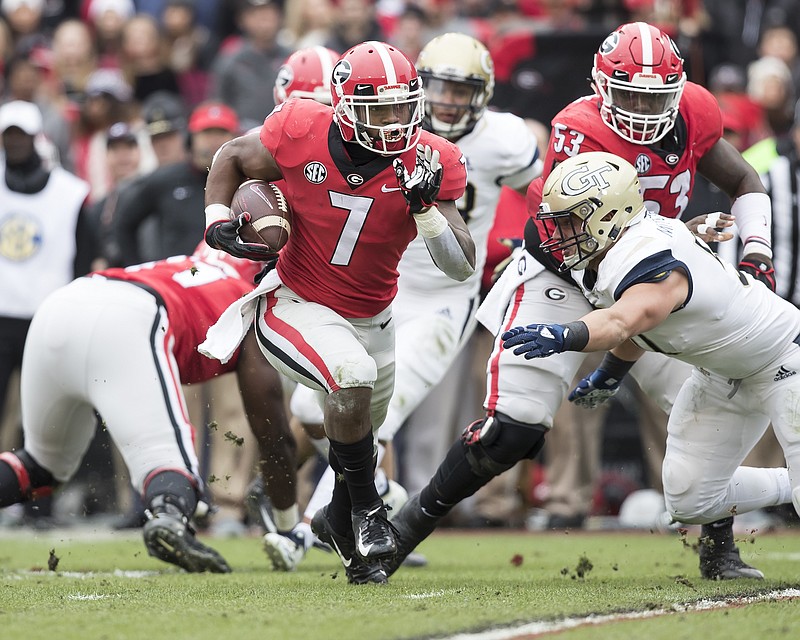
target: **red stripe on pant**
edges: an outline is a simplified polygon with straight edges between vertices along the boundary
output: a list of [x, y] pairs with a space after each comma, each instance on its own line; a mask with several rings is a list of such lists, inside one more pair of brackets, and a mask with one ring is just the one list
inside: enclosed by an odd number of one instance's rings
[[[503, 350], [501, 342], [499, 337], [496, 337], [497, 345], [494, 352], [491, 356], [488, 373], [488, 386], [490, 391], [487, 403], [487, 414], [492, 415], [496, 409], [497, 402], [499, 395], [499, 361]], [[501, 330], [500, 335], [514, 326], [515, 319], [523, 297], [525, 288], [523, 284], [516, 289], [512, 304], [512, 309], [507, 323]]]

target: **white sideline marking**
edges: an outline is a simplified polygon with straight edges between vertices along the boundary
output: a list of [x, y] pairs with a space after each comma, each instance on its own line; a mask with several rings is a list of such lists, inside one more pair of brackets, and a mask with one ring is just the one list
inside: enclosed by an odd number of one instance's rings
[[800, 598], [800, 589], [789, 588], [748, 597], [734, 597], [717, 600], [706, 599], [688, 603], [676, 603], [669, 608], [604, 615], [591, 615], [560, 620], [537, 622], [501, 629], [493, 629], [482, 632], [458, 634], [453, 636], [448, 636], [446, 640], [512, 640], [516, 638], [534, 636], [563, 631], [582, 626], [603, 624], [603, 623], [652, 618], [669, 614], [729, 608], [765, 601]]
[[424, 593], [414, 594], [409, 594], [402, 597], [409, 599], [425, 599], [439, 597], [444, 596], [445, 594], [444, 590], [436, 590], [438, 591]]
[[767, 553], [762, 553], [758, 554], [758, 557], [768, 559], [775, 560], [800, 561], [800, 552], [769, 552]]
[[63, 577], [81, 579], [87, 579], [110, 576], [124, 578], [137, 579], [160, 575], [160, 571], [126, 570], [117, 569], [112, 572], [97, 572], [89, 571], [85, 572], [69, 571], [48, 571], [44, 570], [36, 571], [26, 570], [14, 572], [4, 577], [21, 579], [23, 577], [33, 576], [40, 577]]
[[105, 594], [73, 594], [65, 596], [67, 600], [83, 601], [90, 601], [106, 599], [112, 597], [112, 596]]

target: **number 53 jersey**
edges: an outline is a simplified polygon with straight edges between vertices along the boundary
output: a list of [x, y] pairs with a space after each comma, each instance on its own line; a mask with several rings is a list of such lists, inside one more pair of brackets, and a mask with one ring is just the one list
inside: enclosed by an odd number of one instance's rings
[[[373, 317], [389, 306], [397, 291], [398, 263], [404, 250], [417, 233], [416, 225], [408, 213], [405, 199], [400, 191], [392, 164], [395, 157], [401, 158], [408, 172], [413, 172], [416, 160], [416, 148], [395, 156], [385, 157], [377, 155], [353, 162], [332, 116], [332, 108], [310, 100], [290, 100], [278, 106], [266, 119], [260, 133], [260, 140], [273, 156], [283, 175], [282, 187], [293, 212], [293, 231], [281, 254], [277, 268], [281, 281], [303, 299], [329, 307], [345, 318]], [[438, 201], [456, 200], [462, 196], [466, 183], [466, 167], [460, 151], [454, 144], [422, 130], [419, 143], [439, 150], [443, 176]]]
[[679, 115], [671, 132], [659, 143], [650, 146], [633, 144], [621, 138], [603, 122], [599, 109], [600, 99], [595, 95], [581, 98], [568, 105], [554, 117], [548, 146], [545, 157], [543, 178], [546, 179], [554, 166], [569, 157], [588, 151], [604, 151], [620, 156], [632, 164], [637, 169], [647, 210], [671, 218], [680, 218], [687, 206], [692, 192], [698, 162], [722, 136], [722, 122], [720, 110], [715, 98], [705, 89], [689, 81], [685, 87], [679, 107]]

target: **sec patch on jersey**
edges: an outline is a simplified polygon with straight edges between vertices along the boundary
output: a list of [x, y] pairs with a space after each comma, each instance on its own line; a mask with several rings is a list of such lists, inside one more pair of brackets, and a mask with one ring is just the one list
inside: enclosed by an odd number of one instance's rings
[[248, 180], [240, 185], [233, 197], [231, 204], [231, 209], [234, 216], [247, 212], [250, 216], [250, 222], [242, 226], [238, 233], [242, 240], [251, 243], [264, 244], [276, 251], [280, 250], [287, 242], [291, 231], [291, 211], [284, 195], [275, 184], [261, 180]]

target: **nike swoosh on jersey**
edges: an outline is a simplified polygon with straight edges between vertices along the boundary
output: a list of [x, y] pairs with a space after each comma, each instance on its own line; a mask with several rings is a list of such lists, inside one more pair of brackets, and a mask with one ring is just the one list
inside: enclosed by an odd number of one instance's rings
[[400, 191], [400, 187], [390, 187], [386, 184], [381, 185], [381, 191], [385, 193], [387, 193], [396, 191]]

